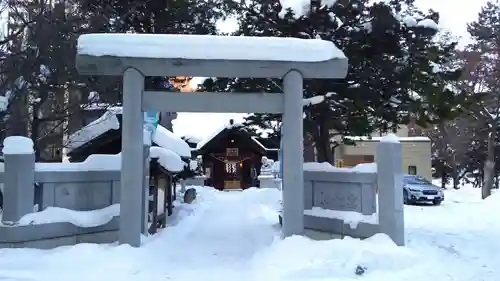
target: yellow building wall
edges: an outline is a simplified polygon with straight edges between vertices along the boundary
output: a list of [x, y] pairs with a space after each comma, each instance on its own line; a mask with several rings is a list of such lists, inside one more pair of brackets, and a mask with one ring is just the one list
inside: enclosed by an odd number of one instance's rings
[[[409, 166], [415, 166], [417, 169], [417, 174], [429, 180], [432, 180], [431, 149], [431, 141], [401, 141], [403, 158], [402, 161], [403, 168], [402, 166], [403, 173], [407, 174], [409, 171]], [[344, 155], [371, 155], [375, 156], [377, 144], [380, 142], [376, 141], [356, 141], [356, 146], [346, 145], [340, 145], [335, 152], [337, 165], [342, 165]]]

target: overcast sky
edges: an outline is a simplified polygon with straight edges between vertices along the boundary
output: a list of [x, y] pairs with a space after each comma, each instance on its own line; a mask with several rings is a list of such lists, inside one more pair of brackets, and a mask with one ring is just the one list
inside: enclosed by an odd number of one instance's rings
[[[460, 37], [461, 45], [465, 45], [469, 40], [466, 28], [467, 23], [475, 20], [481, 8], [486, 2], [486, 0], [416, 0], [417, 6], [423, 10], [432, 9], [440, 13], [440, 27], [450, 30], [455, 36]], [[229, 119], [233, 118], [236, 122], [240, 122], [244, 119], [242, 114], [226, 114], [204, 113], [179, 113], [177, 120], [174, 121], [174, 133], [181, 135], [191, 135], [202, 139], [210, 136], [222, 126], [229, 123]], [[234, 19], [227, 22], [220, 24], [219, 28], [224, 31], [231, 31], [235, 25]]]

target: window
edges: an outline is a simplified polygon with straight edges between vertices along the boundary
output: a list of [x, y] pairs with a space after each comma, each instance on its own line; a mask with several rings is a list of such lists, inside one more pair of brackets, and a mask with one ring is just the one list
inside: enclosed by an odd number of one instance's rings
[[417, 175], [417, 167], [413, 165], [409, 165], [411, 166], [408, 166], [408, 174], [411, 175]]

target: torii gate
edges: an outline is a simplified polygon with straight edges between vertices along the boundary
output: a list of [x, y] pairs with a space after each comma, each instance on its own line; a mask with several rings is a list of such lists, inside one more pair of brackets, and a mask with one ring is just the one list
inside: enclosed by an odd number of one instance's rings
[[[143, 112], [150, 111], [241, 113], [283, 113], [283, 151], [283, 233], [285, 237], [302, 233], [304, 229], [303, 214], [304, 207], [303, 170], [303, 78], [329, 79], [346, 77], [348, 61], [332, 42], [315, 39], [197, 35], [110, 34], [87, 34], [79, 37], [76, 67], [81, 75], [104, 75], [123, 76], [122, 157], [119, 242], [136, 247], [140, 246], [140, 236], [143, 229], [144, 203], [144, 170], [136, 167], [144, 162], [143, 139]], [[144, 90], [144, 76], [166, 76], [264, 78], [283, 78], [283, 93], [251, 93], [217, 92], [185, 93]]]

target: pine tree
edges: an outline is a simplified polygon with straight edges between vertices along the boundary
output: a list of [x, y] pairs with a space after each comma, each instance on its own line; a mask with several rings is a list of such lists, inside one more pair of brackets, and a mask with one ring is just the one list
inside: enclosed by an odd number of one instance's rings
[[81, 25], [82, 21], [77, 21], [69, 16], [66, 4], [53, 1], [30, 1], [18, 0], [9, 2], [9, 32], [3, 42], [3, 49], [6, 50], [1, 62], [2, 78], [0, 84], [2, 91], [10, 100], [8, 114], [3, 130], [12, 135], [24, 135], [32, 138], [35, 144], [35, 155], [38, 160], [41, 153], [49, 145], [59, 145], [54, 149], [60, 149], [65, 122], [72, 109], [65, 103], [65, 98], [69, 85], [79, 83], [78, 75], [74, 67], [74, 61], [76, 49], [76, 38], [73, 33], [75, 28]]
[[[456, 47], [456, 42], [437, 42], [433, 40], [437, 32], [435, 25], [439, 20], [438, 14], [432, 11], [425, 13], [418, 11], [411, 0], [371, 4], [368, 0], [333, 1], [333, 5], [328, 4], [307, 6], [299, 11], [284, 7], [283, 2], [264, 0], [258, 0], [243, 3], [240, 8], [239, 29], [235, 35], [293, 37], [309, 39], [319, 38], [332, 41], [345, 53], [349, 60], [349, 71], [346, 79], [336, 80], [315, 80], [305, 81], [304, 98], [321, 95], [325, 97], [323, 102], [305, 107], [306, 117], [304, 121], [305, 133], [311, 137], [318, 152], [318, 160], [332, 162], [332, 136], [337, 135], [366, 135], [376, 130], [389, 131], [408, 120], [411, 114], [418, 117], [419, 124], [425, 125], [449, 117], [455, 108], [455, 95], [444, 87], [448, 79], [458, 79], [459, 71], [446, 71], [437, 67], [451, 58], [450, 52]], [[214, 81], [206, 81], [203, 88], [214, 90], [221, 90], [229, 88], [238, 91], [255, 91], [280, 92], [280, 81], [265, 79], [218, 79]], [[280, 116], [255, 114], [246, 120], [248, 124], [265, 127], [272, 121], [279, 121]]]
[[500, 112], [500, 93], [498, 89], [500, 85], [500, 3], [497, 1], [489, 1], [481, 10], [476, 21], [469, 24], [468, 29], [474, 43], [469, 46], [467, 52], [477, 55], [475, 60], [469, 60], [469, 75], [462, 85], [465, 89], [465, 93], [472, 102], [471, 115], [484, 124], [486, 136], [483, 144], [484, 150], [483, 173], [484, 181], [482, 185], [482, 197], [483, 199], [489, 196], [494, 183], [495, 172], [497, 164], [496, 158], [498, 157], [496, 152], [499, 140], [498, 127]]

